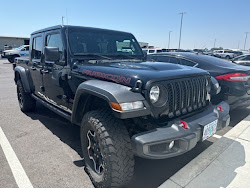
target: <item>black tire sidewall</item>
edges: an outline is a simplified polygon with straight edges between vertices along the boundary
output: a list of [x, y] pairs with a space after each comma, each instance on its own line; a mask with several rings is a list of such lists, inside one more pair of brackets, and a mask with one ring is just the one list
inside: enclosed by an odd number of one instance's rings
[[[96, 173], [92, 168], [91, 165], [91, 161], [88, 156], [88, 152], [87, 150], [88, 144], [87, 146], [88, 141], [87, 136], [88, 131], [90, 130], [94, 131], [96, 135], [100, 145], [100, 149], [103, 155], [103, 145], [101, 144], [101, 140], [100, 135], [96, 129], [95, 128], [90, 121], [85, 121], [89, 119], [86, 119], [86, 120], [82, 122], [81, 135], [81, 140], [82, 150], [86, 167], [88, 169], [88, 173], [93, 177], [95, 182], [99, 184], [103, 182], [104, 181], [105, 171], [106, 165], [104, 168], [104, 172], [101, 174]], [[104, 159], [103, 158], [105, 164], [105, 157]]]

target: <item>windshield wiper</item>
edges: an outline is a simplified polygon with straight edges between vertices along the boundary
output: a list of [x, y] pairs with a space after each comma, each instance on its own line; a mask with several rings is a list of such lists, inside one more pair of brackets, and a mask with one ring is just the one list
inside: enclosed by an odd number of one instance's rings
[[105, 59], [112, 60], [112, 58], [98, 54], [94, 53], [74, 53], [74, 55], [79, 56], [87, 56], [100, 57]]

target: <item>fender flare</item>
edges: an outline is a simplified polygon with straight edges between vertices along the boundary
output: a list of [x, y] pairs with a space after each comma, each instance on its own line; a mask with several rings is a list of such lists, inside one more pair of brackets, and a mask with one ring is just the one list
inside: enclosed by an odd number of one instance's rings
[[[82, 95], [87, 94], [93, 95], [107, 101], [108, 105], [110, 102], [123, 103], [128, 102], [143, 101], [145, 108], [136, 110], [119, 112], [121, 111], [112, 110], [114, 114], [117, 118], [124, 119], [136, 117], [148, 115], [151, 113], [149, 104], [147, 103], [145, 99], [142, 95], [141, 93], [132, 92], [130, 87], [125, 86], [118, 84], [110, 82], [98, 80], [88, 80], [79, 85], [77, 89], [72, 110], [72, 122], [78, 124], [77, 117], [77, 112], [79, 109], [78, 107], [79, 101]], [[87, 96], [86, 98], [82, 99], [87, 101]]]
[[17, 72], [19, 73], [23, 87], [24, 87], [25, 92], [30, 93], [31, 91], [31, 90], [28, 79], [27, 74], [24, 68], [20, 66], [16, 66], [14, 69], [15, 75], [15, 82], [17, 82], [16, 73]]

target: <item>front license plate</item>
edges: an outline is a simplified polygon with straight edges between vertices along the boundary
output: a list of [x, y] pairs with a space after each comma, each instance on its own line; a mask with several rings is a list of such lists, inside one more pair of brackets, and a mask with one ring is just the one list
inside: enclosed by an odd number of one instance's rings
[[206, 140], [207, 139], [213, 135], [215, 134], [217, 126], [218, 120], [216, 120], [204, 126], [203, 132], [203, 136], [202, 141]]

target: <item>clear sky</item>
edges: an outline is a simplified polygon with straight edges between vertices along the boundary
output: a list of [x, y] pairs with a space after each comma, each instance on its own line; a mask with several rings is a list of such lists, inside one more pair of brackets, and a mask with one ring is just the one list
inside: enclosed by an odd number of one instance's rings
[[[64, 21], [70, 25], [75, 25], [95, 27], [125, 31], [133, 33], [138, 41], [147, 42], [151, 45], [162, 47], [167, 47], [168, 43], [168, 35], [170, 30], [173, 31], [171, 34], [170, 48], [177, 48], [179, 40], [180, 20], [179, 12], [187, 12], [183, 18], [183, 28], [182, 33], [181, 48], [189, 49], [198, 48], [210, 48], [214, 46], [214, 41], [216, 38], [216, 47], [221, 46], [225, 48], [238, 48], [238, 46], [243, 50], [246, 30], [250, 32], [250, 0], [170, 0], [110, 0], [59, 0], [45, 0], [41, 1], [27, 0], [0, 0], [0, 36], [29, 36], [31, 32], [50, 26], [61, 24], [62, 16], [68, 17]], [[250, 34], [249, 32], [246, 48], [250, 49]]]

